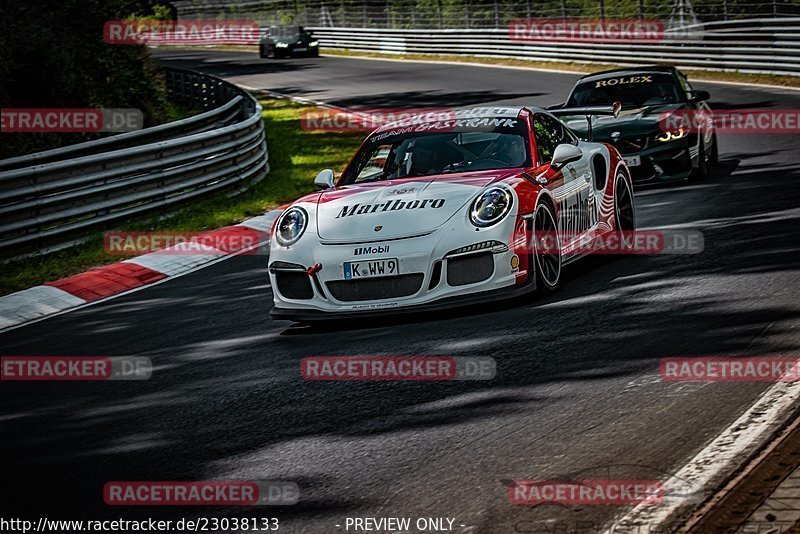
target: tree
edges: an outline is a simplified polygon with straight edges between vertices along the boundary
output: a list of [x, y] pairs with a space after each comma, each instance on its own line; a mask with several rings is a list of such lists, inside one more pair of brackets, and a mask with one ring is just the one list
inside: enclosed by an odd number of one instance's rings
[[[146, 125], [158, 124], [166, 119], [166, 91], [163, 79], [155, 62], [150, 58], [147, 48], [141, 45], [113, 45], [103, 42], [103, 28], [106, 21], [145, 16], [164, 16], [165, 10], [146, 0], [44, 0], [37, 2], [3, 2], [0, 8], [5, 27], [0, 34], [0, 108], [36, 107], [49, 108], [137, 108], [143, 112]], [[0, 158], [77, 142], [91, 138], [90, 134], [52, 134], [5, 134], [3, 138]]]

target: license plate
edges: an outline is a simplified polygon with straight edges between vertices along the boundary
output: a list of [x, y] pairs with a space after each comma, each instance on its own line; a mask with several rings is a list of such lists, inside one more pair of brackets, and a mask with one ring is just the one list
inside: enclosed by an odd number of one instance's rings
[[300, 52], [304, 52], [307, 51], [307, 48], [305, 47], [298, 47], [293, 50]]
[[346, 262], [343, 264], [344, 278], [347, 280], [385, 276], [391, 276], [399, 273], [399, 263], [397, 259], [393, 259], [368, 260], [353, 262]]
[[640, 166], [641, 164], [641, 157], [639, 156], [626, 156], [628, 157], [624, 157], [624, 160], [627, 165], [631, 167]]

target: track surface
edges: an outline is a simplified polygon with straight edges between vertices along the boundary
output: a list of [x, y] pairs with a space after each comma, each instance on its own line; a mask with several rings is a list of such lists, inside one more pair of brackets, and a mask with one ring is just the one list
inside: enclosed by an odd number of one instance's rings
[[[268, 319], [271, 300], [264, 254], [238, 257], [123, 297], [0, 334], [0, 353], [14, 355], [131, 355], [151, 357], [156, 367], [150, 381], [95, 383], [4, 383], [0, 438], [4, 484], [14, 490], [4, 500], [5, 516], [62, 518], [214, 516], [279, 516], [283, 532], [336, 533], [346, 517], [455, 517], [456, 532], [550, 532], [558, 522], [580, 532], [593, 532], [623, 510], [615, 506], [515, 508], [506, 497], [506, 482], [515, 479], [666, 479], [750, 406], [767, 384], [664, 384], [658, 378], [658, 360], [666, 356], [797, 354], [800, 320], [800, 162], [795, 138], [766, 135], [720, 136], [721, 163], [716, 175], [701, 182], [643, 190], [636, 195], [640, 226], [676, 226], [704, 231], [706, 250], [701, 255], [637, 257], [612, 261], [596, 258], [570, 269], [561, 291], [554, 296], [408, 321], [340, 324], [336, 329], [310, 329]], [[203, 70], [245, 85], [321, 100], [342, 106], [453, 105], [504, 101], [547, 105], [559, 101], [577, 76], [521, 70], [328, 58], [269, 61], [239, 52], [158, 52], [170, 64]], [[253, 511], [110, 508], [102, 503], [102, 486], [108, 480], [186, 480], [210, 478], [297, 480], [304, 496], [298, 506]], [[490, 355], [497, 360], [497, 378], [489, 382], [433, 383], [317, 383], [301, 381], [298, 361], [307, 355]], [[800, 92], [697, 83], [712, 92], [714, 106], [799, 108]]]

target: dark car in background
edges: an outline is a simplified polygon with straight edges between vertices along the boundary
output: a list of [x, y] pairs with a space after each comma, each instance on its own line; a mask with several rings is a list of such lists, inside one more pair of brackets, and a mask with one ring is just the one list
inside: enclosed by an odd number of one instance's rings
[[305, 30], [302, 26], [287, 25], [283, 26], [271, 26], [266, 33], [261, 37], [259, 49], [260, 58], [275, 58], [290, 57], [298, 55], [313, 57], [318, 57], [319, 53], [319, 41], [313, 37], [312, 33]]
[[662, 66], [648, 66], [616, 69], [590, 74], [579, 79], [565, 103], [553, 106], [549, 109], [611, 105], [618, 101], [622, 107], [618, 116], [587, 117], [579, 115], [561, 117], [568, 126], [580, 136], [596, 142], [606, 142], [614, 145], [628, 164], [635, 182], [643, 183], [685, 179], [704, 176], [717, 161], [718, 151], [711, 110], [706, 101], [710, 99], [708, 91], [694, 90], [684, 74], [674, 67]]

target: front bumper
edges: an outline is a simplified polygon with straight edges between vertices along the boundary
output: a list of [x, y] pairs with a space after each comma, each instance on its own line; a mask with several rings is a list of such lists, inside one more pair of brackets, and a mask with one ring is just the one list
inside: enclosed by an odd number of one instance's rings
[[622, 153], [623, 157], [639, 156], [641, 164], [637, 166], [629, 166], [634, 183], [639, 184], [654, 183], [663, 181], [680, 180], [688, 178], [693, 170], [697, 155], [697, 147], [684, 140], [669, 142], [649, 147], [639, 152]]
[[337, 312], [333, 313], [314, 309], [295, 309], [275, 307], [270, 311], [270, 316], [277, 320], [288, 320], [300, 322], [307, 322], [341, 320], [346, 320], [358, 318], [367, 318], [429, 313], [449, 309], [478, 305], [485, 305], [496, 302], [513, 299], [527, 294], [535, 290], [535, 277], [531, 277], [530, 280], [518, 285], [510, 286], [497, 290], [480, 291], [480, 292], [443, 298], [429, 303], [393, 308], [382, 308], [370, 310]]
[[274, 47], [275, 53], [282, 56], [294, 56], [313, 55], [317, 53], [320, 47], [316, 46], [312, 46], [304, 44], [291, 44], [287, 47]]
[[[516, 217], [510, 216], [495, 227], [477, 230], [474, 226], [464, 229], [462, 220], [452, 220], [428, 235], [370, 243], [325, 244], [314, 234], [300, 246], [280, 247], [273, 242], [270, 257], [270, 279], [274, 296], [274, 308], [270, 316], [282, 319], [307, 320], [405, 312], [415, 310], [437, 309], [471, 303], [472, 296], [479, 295], [474, 302], [485, 301], [488, 294], [499, 290], [523, 286], [525, 281], [535, 277], [527, 275], [532, 262], [521, 261], [510, 244]], [[399, 260], [398, 276], [345, 280], [344, 262], [363, 262], [390, 258]], [[466, 246], [485, 242], [496, 242], [493, 248], [453, 255], [453, 251]], [[323, 267], [312, 276], [305, 271], [316, 264]]]

